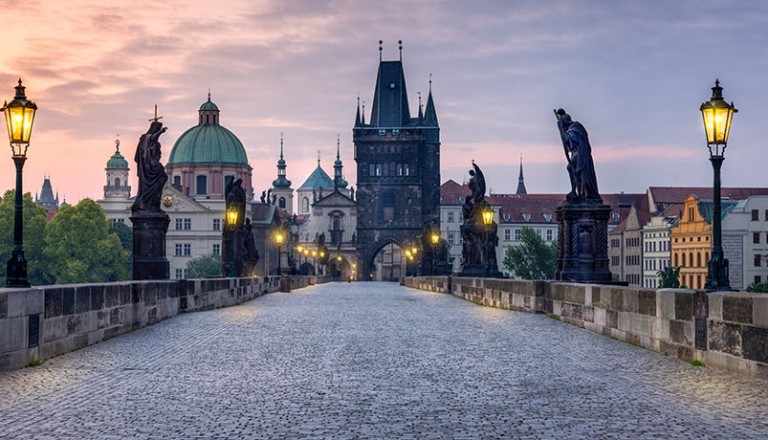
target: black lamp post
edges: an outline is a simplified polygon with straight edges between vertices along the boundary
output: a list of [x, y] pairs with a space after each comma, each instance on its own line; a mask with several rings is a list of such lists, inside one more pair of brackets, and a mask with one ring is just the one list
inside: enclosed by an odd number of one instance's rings
[[720, 172], [723, 161], [733, 115], [737, 110], [732, 103], [727, 103], [723, 98], [722, 89], [719, 85], [719, 80], [716, 80], [715, 85], [712, 89], [712, 96], [709, 101], [703, 103], [700, 107], [703, 118], [709, 152], [714, 174], [713, 200], [713, 225], [712, 256], [708, 264], [708, 271], [707, 280], [704, 289], [709, 290], [731, 290], [729, 279], [729, 266], [728, 261], [724, 256], [722, 245], [721, 216], [721, 187]]
[[285, 235], [284, 234], [281, 230], [277, 230], [275, 234], [275, 241], [277, 244], [277, 250], [278, 262], [277, 273], [279, 276], [282, 274], [281, 269], [281, 246], [285, 239]]
[[24, 256], [23, 243], [23, 207], [22, 172], [25, 161], [37, 106], [31, 101], [27, 100], [25, 94], [25, 89], [20, 78], [15, 88], [16, 94], [11, 103], [5, 102], [3, 107], [12, 153], [12, 157], [16, 170], [15, 208], [14, 221], [14, 245], [11, 256], [7, 264], [6, 287], [30, 287], [27, 274], [27, 262]]
[[439, 230], [432, 230], [430, 237], [431, 242], [432, 246], [432, 271], [431, 275], [434, 276], [436, 275], [437, 248], [440, 241], [440, 237]]
[[226, 261], [223, 261], [224, 273], [225, 277], [236, 277], [238, 263], [236, 257], [238, 220], [239, 214], [238, 210], [234, 208], [229, 208], [225, 213], [225, 227], [223, 233], [223, 241], [224, 255], [226, 255]]
[[482, 218], [485, 228], [486, 264], [486, 276], [491, 276], [492, 269], [491, 264], [492, 259], [490, 253], [495, 251], [492, 245], [490, 238], [490, 232], [493, 222], [494, 213], [493, 209], [490, 204], [485, 203], [482, 208]]

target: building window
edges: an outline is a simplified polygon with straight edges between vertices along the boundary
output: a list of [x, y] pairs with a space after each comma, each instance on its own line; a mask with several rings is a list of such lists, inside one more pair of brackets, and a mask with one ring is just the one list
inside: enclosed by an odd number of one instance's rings
[[179, 189], [181, 188], [181, 176], [174, 176], [173, 179], [173, 186]]
[[196, 194], [199, 195], [206, 195], [207, 193], [207, 176], [201, 175], [200, 175], [196, 177]]
[[176, 243], [175, 246], [175, 256], [181, 256], [182, 254], [182, 244], [178, 243]]
[[183, 244], [183, 255], [186, 256], [191, 256], [191, 244]]
[[751, 209], [751, 220], [754, 221], [758, 221], [759, 219], [759, 212], [757, 209], [753, 209], [752, 211]]
[[761, 279], [761, 275], [760, 277], [759, 275], [754, 277], [754, 283], [758, 284], [762, 282]]
[[175, 228], [176, 230], [180, 230], [183, 229], [183, 219], [179, 218], [176, 218], [175, 221]]
[[286, 208], [286, 201], [285, 197], [280, 197], [278, 201], [278, 204], [279, 208], [284, 209]]
[[184, 277], [184, 270], [179, 268], [175, 269], [175, 278], [178, 279], [183, 279]]
[[447, 222], [449, 223], [453, 223], [454, 221], [454, 212], [448, 212], [447, 215]]
[[452, 245], [454, 244], [455, 240], [455, 233], [451, 232], [449, 232], [448, 235], [448, 243]]
[[762, 256], [759, 254], [755, 254], [754, 257], [754, 267], [761, 267], [761, 262]]
[[397, 176], [403, 176], [403, 165], [401, 164], [397, 164], [396, 167], [396, 172]]
[[309, 201], [308, 197], [304, 197], [302, 200], [302, 213], [306, 213], [309, 212]]
[[759, 244], [760, 242], [760, 233], [758, 232], [754, 232], [753, 235], [753, 243], [755, 244]]
[[213, 219], [213, 229], [214, 231], [218, 231], [221, 230], [221, 219], [220, 219], [216, 218], [218, 219]]
[[191, 218], [186, 218], [184, 219], [183, 220], [184, 230], [191, 230]]
[[504, 232], [504, 240], [506, 241], [510, 241], [511, 237], [511, 230], [509, 229], [505, 229]]
[[768, 209], [766, 209], [764, 213], [764, 218], [767, 222], [768, 220]]
[[689, 207], [688, 210], [688, 222], [693, 222], [694, 220], [694, 207]]
[[514, 241], [520, 241], [521, 239], [521, 229], [517, 228], [515, 229], [514, 230]]
[[220, 255], [220, 249], [221, 245], [217, 243], [218, 244], [213, 244], [212, 249], [212, 253], [215, 255]]

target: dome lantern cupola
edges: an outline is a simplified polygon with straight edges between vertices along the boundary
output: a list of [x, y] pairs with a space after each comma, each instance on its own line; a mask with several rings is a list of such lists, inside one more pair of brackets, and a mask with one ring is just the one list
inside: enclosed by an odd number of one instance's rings
[[219, 109], [217, 105], [211, 101], [211, 96], [209, 90], [207, 101], [202, 104], [199, 109], [199, 125], [219, 125]]

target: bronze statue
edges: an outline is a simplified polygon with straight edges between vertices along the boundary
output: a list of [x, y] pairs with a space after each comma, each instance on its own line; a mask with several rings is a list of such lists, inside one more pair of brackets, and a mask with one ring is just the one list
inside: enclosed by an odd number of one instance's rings
[[587, 131], [579, 121], [572, 121], [571, 117], [562, 109], [557, 109], [555, 113], [560, 134], [568, 164], [567, 168], [571, 184], [571, 191], [567, 196], [568, 200], [578, 200], [601, 201], [598, 189], [597, 181]]
[[131, 208], [133, 212], [140, 211], [148, 211], [161, 212], [160, 205], [163, 187], [168, 179], [163, 166], [160, 162], [161, 154], [161, 145], [159, 141], [159, 136], [167, 130], [160, 121], [154, 119], [147, 133], [141, 135], [136, 151], [135, 158], [139, 180], [138, 192]]
[[473, 170], [469, 170], [470, 179], [468, 185], [471, 191], [471, 197], [472, 204], [477, 204], [483, 201], [486, 189], [486, 185], [484, 175], [483, 173], [473, 160], [472, 162]]

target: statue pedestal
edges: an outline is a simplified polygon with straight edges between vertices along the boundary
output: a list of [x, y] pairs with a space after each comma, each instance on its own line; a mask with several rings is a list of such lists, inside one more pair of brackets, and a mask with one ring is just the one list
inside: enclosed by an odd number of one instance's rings
[[561, 281], [604, 284], [613, 282], [609, 266], [608, 247], [608, 221], [610, 216], [611, 208], [601, 202], [583, 201], [572, 202], [566, 201], [555, 211], [558, 223], [558, 258], [555, 279]]
[[169, 216], [163, 212], [136, 211], [130, 218], [133, 225], [133, 280], [157, 280], [170, 278], [169, 263], [166, 257], [166, 234], [170, 221]]

